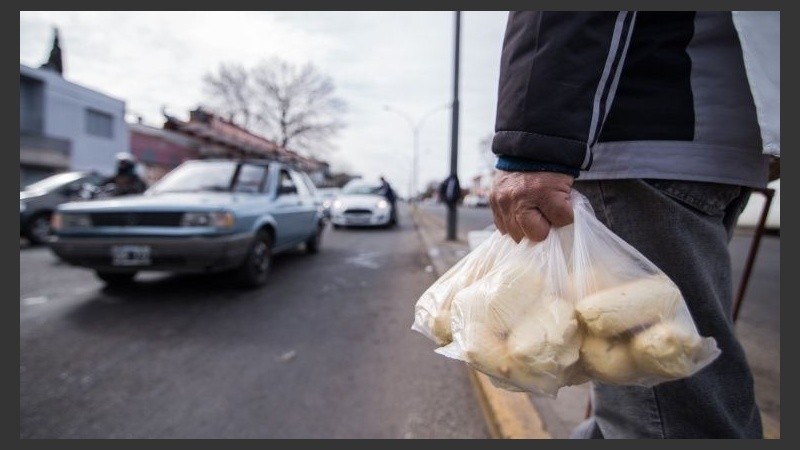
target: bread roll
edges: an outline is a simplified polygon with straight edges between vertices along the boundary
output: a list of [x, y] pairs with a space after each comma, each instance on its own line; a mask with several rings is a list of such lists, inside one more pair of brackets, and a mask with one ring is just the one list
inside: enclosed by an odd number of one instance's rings
[[637, 366], [629, 350], [628, 343], [623, 340], [605, 338], [600, 336], [589, 335], [584, 338], [580, 351], [581, 361], [587, 373], [597, 380], [608, 383], [623, 384], [634, 382], [637, 378]]
[[672, 318], [682, 299], [680, 292], [671, 280], [665, 276], [652, 276], [600, 291], [579, 300], [576, 307], [580, 318], [586, 325], [591, 333], [606, 337], [613, 337], [621, 335], [627, 331], [648, 326]]
[[655, 325], [635, 335], [631, 342], [631, 353], [641, 369], [650, 375], [668, 379], [676, 379], [689, 376], [705, 364], [705, 360], [713, 355], [715, 344], [710, 344], [714, 347], [709, 351], [708, 345], [713, 339], [705, 340], [692, 328], [677, 322], [663, 322]]

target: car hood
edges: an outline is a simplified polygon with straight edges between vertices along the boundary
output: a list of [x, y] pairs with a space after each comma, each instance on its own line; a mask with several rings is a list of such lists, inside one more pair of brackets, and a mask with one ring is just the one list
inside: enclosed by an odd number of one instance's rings
[[375, 208], [377, 204], [380, 200], [385, 200], [385, 197], [378, 195], [339, 195], [336, 200], [341, 202], [342, 208]]
[[20, 200], [23, 200], [30, 199], [42, 196], [48, 193], [46, 191], [36, 190], [23, 190], [25, 191], [20, 191]]
[[205, 193], [167, 193], [161, 194], [128, 196], [116, 198], [75, 202], [67, 203], [60, 206], [58, 210], [67, 211], [106, 211], [113, 210], [136, 211], [151, 211], [166, 210], [173, 211], [177, 210], [184, 211], [202, 211], [234, 208], [234, 205], [255, 200], [252, 195], [244, 194], [203, 192]]

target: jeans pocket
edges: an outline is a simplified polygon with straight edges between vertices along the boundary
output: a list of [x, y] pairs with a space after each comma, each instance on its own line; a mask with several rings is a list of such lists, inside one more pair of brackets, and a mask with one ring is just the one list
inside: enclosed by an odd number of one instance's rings
[[652, 179], [644, 179], [642, 181], [675, 200], [683, 204], [710, 216], [724, 215], [729, 205], [742, 195], [744, 189], [740, 186], [705, 182], [670, 180]]

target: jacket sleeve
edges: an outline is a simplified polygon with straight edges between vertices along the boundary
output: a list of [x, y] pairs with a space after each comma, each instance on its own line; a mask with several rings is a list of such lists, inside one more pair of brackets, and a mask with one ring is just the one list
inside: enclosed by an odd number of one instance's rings
[[595, 143], [614, 96], [636, 16], [634, 12], [526, 12], [510, 12], [502, 50], [496, 122], [492, 150], [498, 157], [497, 169], [516, 171], [546, 170], [567, 173], [577, 177], [580, 170], [587, 170], [591, 165], [591, 147]]

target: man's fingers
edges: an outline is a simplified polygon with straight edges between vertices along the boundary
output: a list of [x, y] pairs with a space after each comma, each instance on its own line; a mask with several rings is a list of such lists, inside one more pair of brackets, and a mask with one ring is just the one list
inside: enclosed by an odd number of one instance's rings
[[574, 216], [572, 206], [570, 202], [569, 194], [556, 193], [551, 198], [539, 205], [539, 208], [547, 220], [552, 226], [559, 227], [565, 226], [571, 224], [574, 220]]
[[498, 202], [495, 196], [491, 196], [490, 199], [490, 205], [493, 215], [494, 222], [496, 227], [501, 234], [508, 234], [508, 229], [505, 219], [505, 214], [502, 207]]
[[[514, 215], [516, 224], [518, 224], [519, 232], [533, 242], [539, 242], [545, 239], [549, 232], [551, 225], [539, 209], [526, 209], [519, 211]], [[521, 236], [518, 240], [515, 236], [516, 241], [521, 240]]]

